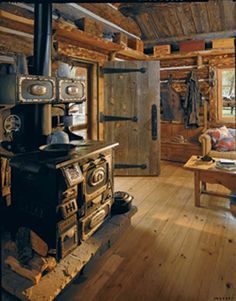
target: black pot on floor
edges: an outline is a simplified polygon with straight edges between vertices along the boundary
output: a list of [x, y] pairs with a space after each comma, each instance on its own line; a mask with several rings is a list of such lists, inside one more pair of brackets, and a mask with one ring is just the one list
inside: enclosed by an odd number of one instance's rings
[[131, 209], [132, 205], [133, 195], [132, 197], [129, 193], [121, 191], [118, 191], [114, 193], [114, 202], [111, 209], [111, 212], [113, 215], [118, 214], [122, 214], [127, 212]]

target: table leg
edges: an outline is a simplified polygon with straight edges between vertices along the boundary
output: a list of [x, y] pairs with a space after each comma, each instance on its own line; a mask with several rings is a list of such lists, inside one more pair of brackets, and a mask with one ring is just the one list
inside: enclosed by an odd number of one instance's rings
[[200, 172], [196, 171], [194, 173], [194, 182], [195, 198], [195, 205], [196, 207], [200, 207], [200, 197], [201, 193], [200, 188], [200, 178], [199, 173]]

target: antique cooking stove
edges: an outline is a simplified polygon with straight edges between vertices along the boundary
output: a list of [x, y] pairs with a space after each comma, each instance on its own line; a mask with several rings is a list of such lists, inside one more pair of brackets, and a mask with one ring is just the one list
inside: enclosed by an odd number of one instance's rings
[[56, 156], [40, 151], [15, 157], [11, 160], [12, 174], [12, 195], [13, 203], [11, 207], [11, 215], [15, 222], [12, 228], [12, 233], [16, 233], [19, 227], [26, 227], [31, 229], [35, 232], [47, 243], [50, 254], [55, 255], [58, 260], [65, 256], [78, 245], [79, 241], [88, 239], [110, 215], [113, 198], [113, 192], [112, 149], [118, 144], [103, 144], [96, 142], [91, 142], [90, 144], [78, 146], [73, 154], [65, 154]]
[[1, 160], [1, 186], [0, 200], [2, 204], [4, 199], [7, 204], [6, 208], [0, 208], [0, 212], [5, 219], [5, 226], [10, 228], [13, 239], [21, 227], [34, 231], [48, 246], [49, 252], [59, 260], [68, 254], [78, 245], [80, 241], [88, 239], [110, 215], [113, 198], [113, 149], [117, 144], [103, 144], [95, 142], [74, 141], [76, 147], [71, 151], [56, 149], [38, 149], [40, 145], [46, 144], [46, 139], [51, 133], [51, 105], [59, 103], [66, 106], [70, 103], [82, 103], [85, 99], [85, 88], [84, 83], [76, 79], [60, 78], [51, 77], [50, 70], [52, 18], [50, 3], [43, 3], [35, 5], [35, 22], [34, 61], [33, 75], [23, 74], [8, 74], [0, 77], [0, 85], [5, 88], [0, 90], [0, 123], [4, 131], [0, 133], [1, 146], [0, 150]]

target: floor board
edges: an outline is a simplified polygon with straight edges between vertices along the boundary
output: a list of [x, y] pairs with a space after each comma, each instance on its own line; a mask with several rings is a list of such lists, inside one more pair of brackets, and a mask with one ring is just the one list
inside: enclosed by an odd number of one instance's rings
[[[132, 219], [132, 225], [121, 238], [104, 256], [85, 272], [84, 277], [85, 281], [75, 281], [57, 300], [62, 301], [138, 301], [197, 301], [236, 300], [236, 219], [231, 213], [229, 207], [229, 201], [225, 199], [206, 195], [202, 196], [200, 208], [194, 207], [193, 196], [193, 174], [174, 164], [163, 163], [161, 175], [157, 177], [115, 177], [115, 190], [124, 190], [134, 195], [134, 204], [138, 207], [138, 211]], [[212, 189], [223, 192], [226, 190], [218, 185], [210, 185]]]

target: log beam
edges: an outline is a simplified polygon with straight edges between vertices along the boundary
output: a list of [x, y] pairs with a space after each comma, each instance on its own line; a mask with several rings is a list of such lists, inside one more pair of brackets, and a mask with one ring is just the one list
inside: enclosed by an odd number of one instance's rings
[[152, 56], [148, 56], [148, 60], [168, 60], [188, 58], [202, 56], [202, 57], [211, 56], [216, 56], [226, 54], [233, 54], [235, 53], [235, 49], [209, 49], [211, 50], [191, 51], [193, 52], [184, 53], [180, 53], [176, 52], [171, 54], [157, 57]]
[[151, 40], [144, 40], [145, 48], [149, 48], [156, 45], [163, 44], [169, 44], [176, 43], [181, 41], [190, 40], [201, 40], [203, 39], [207, 41], [211, 41], [213, 39], [218, 39], [234, 37], [236, 34], [236, 30], [230, 30], [226, 31], [214, 32], [208, 33], [204, 33], [187, 35], [175, 36], [162, 38]]
[[122, 49], [122, 46], [114, 43], [110, 41], [95, 37], [78, 29], [76, 29], [71, 26], [66, 25], [61, 22], [54, 22], [54, 28], [57, 32], [57, 36], [58, 36], [69, 39], [76, 42], [80, 42], [87, 45], [91, 47], [107, 51], [118, 51]]
[[98, 62], [102, 64], [106, 61], [108, 60], [108, 56], [104, 54], [100, 53], [96, 51], [86, 49], [77, 45], [71, 44], [71, 41], [70, 41], [66, 39], [59, 39], [57, 45], [58, 45], [58, 49], [57, 51], [58, 55], [67, 56], [65, 57], [79, 58], [92, 61], [94, 62]]
[[11, 34], [3, 32], [0, 31], [0, 52], [5, 53], [17, 53], [15, 52], [23, 53], [28, 56], [33, 54], [33, 40], [28, 38], [24, 38], [24, 37]]
[[34, 25], [34, 21], [31, 19], [30, 19], [16, 15], [3, 10], [0, 10], [0, 18], [3, 19], [1, 18], [7, 19], [12, 21], [21, 23], [25, 25], [32, 26]]

